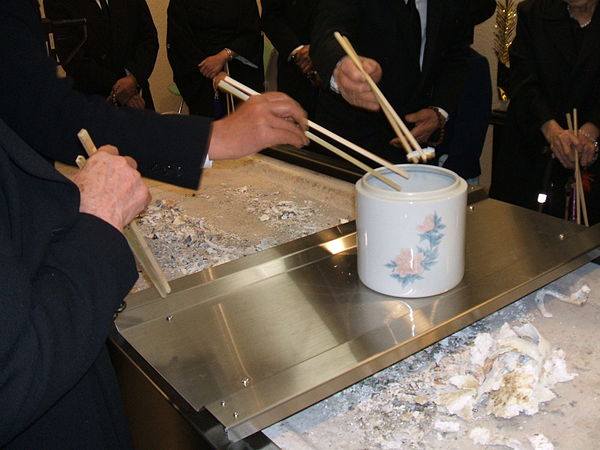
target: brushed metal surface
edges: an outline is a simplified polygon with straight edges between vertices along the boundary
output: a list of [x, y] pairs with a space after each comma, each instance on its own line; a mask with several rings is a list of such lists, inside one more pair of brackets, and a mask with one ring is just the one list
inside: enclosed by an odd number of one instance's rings
[[276, 422], [400, 360], [522, 297], [600, 255], [600, 225], [586, 228], [490, 199], [486, 199], [470, 205], [467, 217], [466, 272], [461, 284], [443, 295], [419, 299], [402, 299], [379, 294], [367, 288], [357, 279], [354, 223], [345, 224], [172, 282], [173, 293], [163, 300], [151, 289], [134, 294], [127, 298], [129, 307], [117, 320], [118, 331], [185, 400], [197, 410], [205, 406], [227, 429], [231, 440], [240, 439]]

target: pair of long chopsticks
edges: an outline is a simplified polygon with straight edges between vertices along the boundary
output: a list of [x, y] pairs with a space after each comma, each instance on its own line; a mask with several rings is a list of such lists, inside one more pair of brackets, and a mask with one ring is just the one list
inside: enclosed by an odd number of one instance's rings
[[[132, 221], [129, 225], [124, 228], [123, 232], [133, 253], [163, 299], [171, 292], [171, 288], [167, 280], [136, 222]], [[77, 135], [88, 156], [91, 156], [98, 151], [86, 129], [81, 129]], [[85, 165], [86, 159], [82, 156], [78, 156], [76, 160], [77, 165], [81, 170]]]
[[[575, 217], [577, 224], [581, 224], [581, 216], [583, 213], [584, 224], [589, 227], [586, 202], [583, 187], [579, 157], [579, 153], [577, 149], [575, 149], [575, 164], [576, 208]], [[577, 109], [573, 108], [573, 121], [570, 113], [566, 113], [566, 117], [569, 130], [573, 132], [578, 137], [578, 120]]]
[[377, 99], [385, 115], [408, 155], [412, 154], [413, 150], [418, 153], [418, 158], [412, 159], [413, 162], [418, 162], [419, 157], [423, 162], [429, 159], [418, 143], [382, 92], [374, 81], [365, 70], [359, 56], [347, 37], [343, 36], [337, 31], [333, 35], [361, 73], [371, 88]]
[[[308, 125], [312, 128], [364, 156], [385, 167], [389, 170], [407, 179], [410, 177], [406, 172], [393, 165], [384, 159], [366, 150], [319, 125], [309, 120]], [[360, 168], [396, 190], [400, 191], [401, 187], [388, 178], [359, 160], [312, 133], [308, 131], [305, 133], [308, 138]], [[244, 101], [253, 95], [260, 95], [259, 93], [226, 75], [218, 84], [218, 87]]]

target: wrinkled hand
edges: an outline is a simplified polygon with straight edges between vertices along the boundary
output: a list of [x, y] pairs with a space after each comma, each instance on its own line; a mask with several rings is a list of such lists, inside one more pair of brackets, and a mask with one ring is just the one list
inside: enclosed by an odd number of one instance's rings
[[293, 58], [295, 63], [299, 68], [303, 74], [307, 75], [314, 71], [313, 64], [312, 66], [312, 61], [309, 54], [310, 49], [310, 45], [303, 45], [300, 49], [296, 50], [291, 54]]
[[213, 122], [211, 137], [209, 144], [209, 157], [214, 160], [223, 159], [232, 159], [246, 156], [273, 145], [286, 144], [300, 147], [309, 144], [304, 132], [307, 128], [307, 115], [297, 102], [281, 92], [269, 92], [263, 94], [250, 97], [247, 101], [239, 106], [234, 113], [220, 120]]
[[[334, 71], [333, 75], [342, 96], [348, 103], [358, 107], [373, 111], [377, 111], [380, 107], [376, 97], [362, 74], [349, 57], [345, 56], [338, 65]], [[362, 63], [366, 73], [377, 83], [381, 80], [382, 74], [381, 66], [375, 60], [367, 58], [360, 57]]]
[[575, 136], [573, 132], [563, 128], [554, 120], [550, 120], [543, 124], [541, 129], [553, 153], [565, 168], [572, 169], [575, 167], [574, 163], [575, 159], [574, 150], [576, 149], [580, 151], [582, 148], [580, 140]]
[[[411, 133], [419, 143], [426, 143], [430, 137], [439, 127], [439, 123], [437, 115], [433, 109], [425, 108], [413, 113], [405, 115], [405, 122], [414, 123], [414, 127], [411, 129]], [[399, 146], [399, 140], [395, 138], [390, 142], [394, 145]]]
[[130, 98], [138, 93], [138, 84], [136, 78], [131, 74], [127, 75], [127, 76], [117, 80], [113, 86], [111, 91], [119, 105], [126, 105]]
[[586, 167], [595, 162], [598, 157], [598, 149], [595, 143], [600, 136], [600, 129], [590, 122], [586, 122], [579, 130], [579, 134], [578, 136], [581, 147], [580, 152], [580, 161], [582, 166]]
[[148, 189], [141, 179], [140, 173], [136, 170], [137, 164], [132, 158], [119, 156], [116, 148], [109, 146], [103, 146], [93, 155], [88, 160], [84, 168], [71, 179], [78, 187], [80, 191], [80, 212], [94, 215], [107, 222], [121, 231], [128, 224], [148, 205], [151, 197]]
[[197, 65], [202, 75], [207, 78], [211, 79], [221, 72], [229, 58], [229, 54], [224, 50], [223, 50], [218, 53], [210, 56], [206, 58]]
[[134, 94], [125, 104], [125, 106], [136, 109], [144, 109], [145, 107], [145, 102], [143, 98], [140, 94]]

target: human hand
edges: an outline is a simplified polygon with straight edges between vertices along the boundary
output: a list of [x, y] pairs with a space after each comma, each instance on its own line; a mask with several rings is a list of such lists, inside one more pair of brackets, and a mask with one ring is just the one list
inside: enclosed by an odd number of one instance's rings
[[136, 79], [134, 75], [130, 74], [116, 81], [112, 88], [111, 93], [112, 98], [117, 101], [118, 105], [125, 105], [130, 98], [138, 93], [138, 84]]
[[220, 72], [212, 78], [213, 89], [218, 89], [219, 82], [229, 75], [226, 72], [222, 71]]
[[230, 54], [224, 49], [218, 53], [210, 56], [206, 58], [198, 64], [198, 68], [203, 76], [209, 79], [211, 79], [224, 69], [225, 63], [229, 60]]
[[148, 204], [151, 197], [148, 189], [141, 179], [140, 173], [136, 170], [137, 164], [132, 158], [119, 156], [116, 148], [109, 146], [104, 146], [89, 158], [84, 168], [71, 179], [78, 187], [80, 191], [80, 212], [96, 216], [112, 225], [120, 231], [136, 217]]
[[553, 153], [559, 160], [564, 167], [569, 169], [573, 169], [575, 160], [574, 153], [574, 149], [580, 149], [579, 139], [575, 136], [573, 132], [563, 128], [554, 120], [549, 120], [542, 125], [541, 130]]
[[246, 102], [237, 107], [234, 113], [213, 123], [208, 152], [211, 159], [232, 159], [246, 156], [273, 145], [286, 144], [301, 147], [308, 144], [308, 140], [304, 133], [307, 128], [307, 115], [297, 102], [281, 92], [270, 92], [259, 95], [251, 96]]
[[311, 59], [309, 53], [310, 49], [310, 45], [303, 45], [302, 47], [294, 51], [291, 55], [295, 63], [299, 68], [303, 74], [307, 75], [314, 70]]
[[[406, 122], [414, 123], [414, 127], [411, 129], [411, 133], [419, 143], [426, 143], [430, 137], [440, 126], [437, 114], [432, 108], [424, 108], [414, 113], [408, 114], [404, 117]], [[396, 146], [397, 138], [394, 138], [391, 143]]]
[[125, 104], [125, 106], [136, 109], [144, 109], [145, 107], [145, 102], [143, 98], [140, 94], [134, 94]]
[[580, 161], [582, 166], [586, 167], [594, 163], [598, 157], [598, 144], [597, 142], [600, 136], [600, 131], [597, 126], [590, 122], [586, 122], [579, 130], [578, 137], [581, 146], [580, 155]]
[[[345, 56], [338, 65], [334, 71], [333, 76], [343, 98], [352, 105], [376, 112], [380, 107], [379, 103], [371, 88], [360, 71], [348, 56]], [[381, 80], [382, 74], [381, 66], [375, 60], [367, 58], [360, 57], [365, 72], [377, 83]]]

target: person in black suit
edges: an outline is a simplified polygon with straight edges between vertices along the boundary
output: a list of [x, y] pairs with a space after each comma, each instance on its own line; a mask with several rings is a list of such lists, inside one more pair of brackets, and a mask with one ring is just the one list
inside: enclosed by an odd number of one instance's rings
[[223, 114], [219, 103], [215, 104], [215, 97], [218, 93], [213, 86], [213, 78], [228, 69], [232, 77], [259, 92], [264, 91], [263, 50], [263, 38], [260, 31], [260, 20], [256, 0], [170, 0], [167, 12], [168, 16], [167, 33], [167, 54], [173, 73], [174, 80], [191, 113], [211, 117], [217, 117]]
[[464, 28], [467, 51], [467, 77], [451, 120], [446, 125], [445, 138], [436, 150], [437, 163], [461, 176], [471, 184], [478, 185], [481, 172], [480, 159], [489, 123], [491, 118], [492, 100], [492, 87], [489, 63], [486, 58], [473, 49], [471, 45], [474, 39], [474, 27], [491, 17], [496, 8], [496, 0], [463, 0], [463, 12], [459, 15]]
[[[43, 448], [70, 448], [123, 449], [132, 447], [122, 409], [117, 382], [104, 344], [116, 310], [138, 276], [134, 259], [121, 231], [148, 203], [150, 196], [132, 161], [116, 155], [116, 150], [104, 147], [88, 160], [86, 167], [70, 181], [61, 175], [45, 160], [26, 144], [0, 120], [0, 312], [0, 406], [2, 413], [0, 424], [0, 447], [8, 449]], [[118, 183], [110, 183], [112, 178], [118, 179]]]
[[[591, 177], [591, 190], [588, 194], [587, 208], [591, 224], [600, 221], [600, 207], [598, 183], [600, 163], [596, 162], [600, 124], [600, 14], [597, 0], [564, 1], [560, 0], [526, 0], [518, 5], [517, 14], [518, 18], [516, 36], [510, 48], [510, 101], [500, 149], [494, 160], [495, 164], [490, 195], [497, 199], [565, 218], [565, 210], [570, 208], [565, 201], [570, 189], [575, 160], [574, 149], [579, 151], [581, 165]], [[568, 128], [566, 116], [574, 107], [578, 112], [579, 136], [575, 136]]]
[[66, 59], [76, 48], [81, 34], [74, 28], [59, 27], [54, 32], [57, 53], [67, 74], [74, 80], [74, 87], [84, 93], [101, 95], [117, 105], [155, 110], [148, 80], [154, 67], [159, 47], [156, 28], [145, 0], [44, 0], [44, 8], [47, 19], [56, 20], [85, 18], [87, 26], [87, 40], [79, 50], [75, 52], [70, 61]]
[[311, 48], [312, 60], [321, 77], [324, 90], [320, 93], [317, 111], [317, 122], [393, 162], [406, 162], [405, 151], [388, 144], [394, 137], [393, 131], [383, 115], [369, 86], [333, 37], [334, 30], [346, 35], [363, 59], [365, 68], [379, 85], [383, 93], [402, 118], [413, 125], [412, 132], [418, 141], [424, 144], [437, 140], [436, 133], [443, 127], [447, 116], [451, 117], [461, 92], [466, 71], [466, 48], [459, 18], [460, 4], [453, 0], [417, 0], [390, 2], [386, 0], [359, 1], [321, 0], [316, 18]]
[[[117, 157], [119, 166], [106, 161], [107, 151], [92, 157], [74, 185], [59, 174], [41, 157], [71, 163], [82, 150], [75, 133], [86, 127], [98, 146], [111, 142], [124, 154], [135, 157], [141, 174], [181, 186], [197, 188], [206, 154], [215, 159], [237, 158], [279, 142], [298, 146], [308, 143], [304, 135], [306, 116], [297, 103], [281, 93], [271, 93], [250, 99], [231, 116], [214, 123], [203, 117], [169, 116], [127, 108], [115, 108], [100, 99], [88, 97], [71, 89], [67, 80], [57, 78], [55, 63], [47, 57], [37, 0], [5, 0], [0, 3], [0, 58], [0, 84], [7, 87], [0, 99], [0, 297], [1, 318], [0, 327], [0, 411], [0, 448], [130, 448], [114, 373], [103, 345], [115, 310], [137, 276], [133, 256], [117, 228], [128, 222], [143, 206], [134, 187], [140, 178], [127, 181], [125, 160]], [[86, 202], [95, 181], [105, 176], [114, 182], [107, 185], [106, 199], [96, 202], [108, 209], [108, 215], [98, 217]], [[119, 198], [130, 202], [126, 212], [116, 206]], [[104, 164], [104, 171], [93, 171], [95, 162]], [[120, 225], [112, 215], [122, 216]]]
[[261, 19], [262, 29], [278, 52], [277, 69], [277, 90], [284, 92], [299, 102], [308, 113], [310, 119], [314, 117], [318, 92], [318, 75], [314, 69], [310, 55], [310, 34], [314, 15], [318, 4], [318, 0], [264, 0]]

